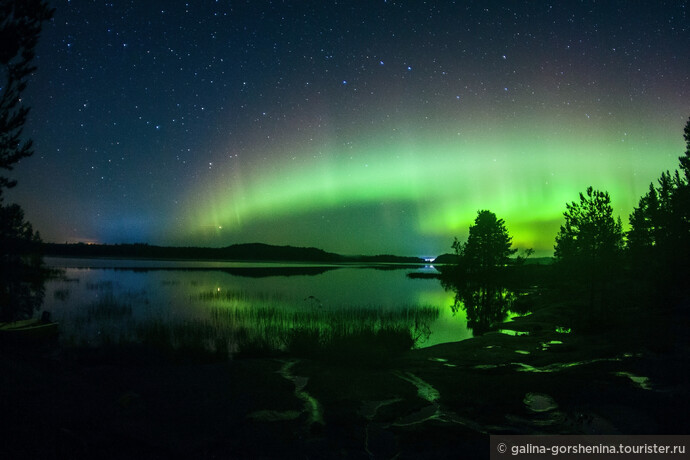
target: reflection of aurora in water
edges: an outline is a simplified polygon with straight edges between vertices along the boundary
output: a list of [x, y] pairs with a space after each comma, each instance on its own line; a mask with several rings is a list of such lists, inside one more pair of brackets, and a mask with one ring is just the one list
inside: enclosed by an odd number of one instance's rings
[[433, 307], [404, 307], [392, 310], [370, 308], [350, 308], [334, 310], [289, 311], [278, 307], [255, 309], [221, 309], [215, 308], [211, 310], [212, 319], [209, 323], [220, 333], [231, 330], [240, 343], [264, 344], [273, 349], [281, 349], [296, 335], [312, 338], [315, 342], [325, 343], [337, 339], [369, 335], [387, 331], [400, 332], [409, 331], [415, 343], [424, 343], [431, 333], [430, 325], [439, 315], [438, 309]]
[[240, 277], [218, 270], [204, 270], [196, 267], [194, 271], [186, 271], [178, 270], [150, 270], [146, 271], [70, 268], [65, 271], [65, 279], [48, 282], [44, 308], [52, 311], [63, 326], [63, 340], [80, 342], [96, 342], [104, 340], [136, 340], [137, 327], [154, 324], [174, 331], [180, 341], [185, 341], [183, 330], [175, 325], [185, 325], [188, 334], [201, 334], [210, 345], [220, 341], [257, 341], [279, 348], [295, 329], [308, 333], [318, 332], [322, 338], [382, 330], [409, 330], [420, 347], [461, 340], [471, 336], [461, 315], [454, 316], [449, 308], [453, 303], [453, 297], [435, 279], [411, 279], [405, 276], [409, 270], [383, 270], [352, 268], [338, 268], [314, 276], [269, 276], [261, 278]]
[[68, 319], [68, 323], [78, 324], [82, 330], [80, 338], [72, 335], [71, 342], [94, 345], [129, 342], [164, 341], [176, 347], [193, 346], [213, 349], [226, 348], [233, 352], [244, 352], [246, 347], [274, 350], [283, 350], [296, 339], [311, 338], [316, 346], [349, 337], [375, 337], [379, 334], [409, 334], [414, 344], [424, 344], [431, 334], [430, 324], [440, 316], [437, 307], [401, 307], [393, 309], [379, 308], [375, 306], [324, 310], [312, 304], [309, 309], [295, 308], [277, 302], [271, 306], [258, 307], [240, 306], [246, 302], [246, 298], [228, 297], [213, 292], [200, 294], [199, 298], [202, 302], [211, 304], [202, 315], [183, 321], [173, 319], [147, 318], [134, 321], [131, 306], [108, 297], [89, 305], [83, 312]]

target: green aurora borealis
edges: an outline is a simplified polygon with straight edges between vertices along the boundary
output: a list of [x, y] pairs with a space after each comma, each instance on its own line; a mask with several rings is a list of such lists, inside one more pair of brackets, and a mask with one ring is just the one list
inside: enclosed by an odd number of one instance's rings
[[[589, 185], [609, 191], [616, 211], [624, 221], [648, 186], [663, 170], [674, 169], [683, 146], [681, 136], [671, 137], [661, 126], [651, 133], [640, 126], [628, 125], [628, 129], [583, 117], [585, 121], [564, 123], [560, 125], [530, 122], [516, 123], [488, 122], [454, 133], [452, 123], [437, 132], [402, 132], [362, 135], [356, 143], [345, 147], [322, 147], [294, 146], [290, 149], [310, 158], [304, 165], [299, 156], [286, 158], [279, 152], [271, 152], [269, 156], [282, 159], [272, 163], [270, 168], [230, 172], [217, 182], [200, 187], [206, 206], [186, 211], [185, 229], [210, 243], [232, 234], [248, 240], [267, 226], [285, 238], [280, 238], [265, 230], [262, 240], [298, 244], [316, 244], [346, 252], [377, 251], [377, 246], [363, 247], [367, 237], [343, 245], [337, 215], [347, 215], [350, 233], [379, 231], [373, 242], [386, 243], [378, 246], [395, 252], [417, 247], [422, 254], [435, 255], [433, 251], [456, 235], [464, 239], [478, 209], [490, 209], [505, 219], [517, 248], [536, 248], [538, 255], [550, 255], [566, 203], [577, 199], [577, 194]], [[280, 226], [281, 221], [289, 222], [291, 217], [303, 221], [298, 230], [288, 238], [289, 230]], [[328, 227], [336, 228], [330, 241]]]

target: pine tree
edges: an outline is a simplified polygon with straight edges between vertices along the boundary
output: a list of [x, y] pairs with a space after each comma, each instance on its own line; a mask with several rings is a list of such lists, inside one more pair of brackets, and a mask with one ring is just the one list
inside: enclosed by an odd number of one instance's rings
[[631, 228], [627, 235], [627, 246], [630, 251], [632, 257], [635, 262], [647, 260], [653, 256], [652, 252], [657, 240], [660, 229], [659, 215], [660, 211], [660, 205], [657, 193], [652, 182], [650, 183], [648, 192], [640, 199], [638, 207], [635, 208], [629, 219]]
[[685, 177], [685, 183], [688, 184], [690, 183], [690, 118], [689, 118], [684, 128], [684, 139], [686, 143], [686, 148], [684, 156], [679, 157], [680, 165], [681, 170], [684, 171]]
[[518, 249], [512, 249], [512, 239], [507, 230], [503, 219], [498, 219], [493, 212], [486, 210], [479, 210], [474, 225], [470, 227], [468, 240], [463, 246], [456, 241], [453, 248], [461, 248], [463, 264], [473, 271], [484, 271], [509, 264], [510, 256], [514, 254]]
[[690, 265], [687, 254], [690, 250], [690, 118], [685, 126], [684, 135], [686, 146], [685, 156], [679, 157], [680, 168], [683, 172], [683, 175], [677, 170], [672, 173], [668, 171], [663, 172], [658, 180], [657, 187], [650, 183], [649, 191], [640, 198], [638, 205], [629, 217], [631, 228], [628, 234], [628, 246], [633, 266], [636, 270], [656, 278], [660, 281], [665, 279], [672, 283], [687, 276]]
[[[0, 0], [0, 62], [1, 93], [0, 98], [0, 169], [11, 170], [17, 162], [33, 154], [32, 140], [22, 140], [22, 133], [29, 111], [29, 107], [22, 105], [22, 94], [26, 87], [28, 78], [36, 68], [32, 63], [41, 28], [42, 22], [52, 17], [53, 12], [43, 0]], [[4, 189], [16, 186], [16, 181], [0, 175], [0, 200]]]
[[579, 193], [579, 202], [566, 203], [565, 220], [556, 237], [555, 254], [563, 275], [579, 290], [589, 295], [589, 320], [603, 318], [605, 298], [610, 295], [610, 280], [615, 278], [614, 273], [620, 268], [623, 243], [622, 224], [620, 218], [614, 219], [609, 193], [595, 190], [591, 186], [586, 189], [586, 194]]
[[562, 263], [576, 267], [594, 267], [616, 263], [623, 246], [623, 233], [620, 218], [614, 220], [609, 193], [595, 190], [590, 186], [586, 191], [586, 195], [579, 193], [580, 203], [574, 202], [566, 204], [565, 221], [556, 237], [555, 256]]

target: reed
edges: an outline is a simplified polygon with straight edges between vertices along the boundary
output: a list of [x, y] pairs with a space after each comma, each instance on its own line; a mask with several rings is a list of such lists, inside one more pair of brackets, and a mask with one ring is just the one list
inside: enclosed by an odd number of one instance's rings
[[[84, 346], [123, 345], [140, 344], [174, 356], [186, 359], [219, 359], [274, 356], [284, 354], [341, 362], [381, 362], [396, 354], [412, 348], [426, 326], [440, 315], [437, 308], [425, 306], [404, 306], [397, 308], [377, 308], [369, 305], [346, 308], [328, 309], [312, 306], [297, 308], [261, 305], [255, 307], [243, 306], [228, 306], [227, 301], [244, 303], [249, 297], [241, 291], [205, 294], [199, 295], [202, 301], [222, 300], [201, 310], [200, 316], [190, 319], [182, 319], [166, 316], [138, 319], [133, 315], [131, 302], [114, 299], [110, 294], [82, 309], [80, 314], [67, 319], [75, 328], [71, 336], [71, 345]], [[83, 338], [78, 339], [80, 330]]]

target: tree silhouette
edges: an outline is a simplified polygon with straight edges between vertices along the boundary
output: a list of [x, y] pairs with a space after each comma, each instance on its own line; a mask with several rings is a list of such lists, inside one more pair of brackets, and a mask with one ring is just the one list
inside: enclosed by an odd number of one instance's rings
[[690, 118], [689, 118], [684, 128], [684, 139], [686, 142], [686, 148], [684, 156], [679, 158], [681, 170], [683, 170], [685, 175], [685, 179], [686, 185], [690, 183]]
[[580, 201], [566, 204], [565, 221], [556, 237], [555, 256], [564, 276], [574, 282], [579, 292], [583, 283], [589, 295], [589, 306], [592, 311], [597, 304], [601, 308], [603, 301], [602, 297], [608, 290], [609, 282], [620, 267], [623, 244], [622, 224], [620, 218], [614, 220], [609, 194], [593, 189], [590, 185], [585, 194], [579, 193]]
[[[20, 139], [30, 108], [23, 105], [21, 96], [26, 87], [28, 78], [36, 68], [32, 64], [35, 53], [35, 49], [40, 33], [42, 22], [52, 17], [53, 12], [43, 0], [0, 0], [0, 70], [2, 78], [2, 94], [0, 98], [0, 169], [11, 170], [18, 161], [33, 154], [32, 141]], [[10, 188], [16, 185], [16, 181], [0, 175], [0, 199], [4, 188]]]
[[[53, 12], [44, 0], [0, 0], [0, 170], [11, 171], [17, 162], [33, 154], [32, 142], [21, 138], [30, 108], [22, 103], [22, 94], [26, 87], [28, 78], [35, 69], [32, 63], [42, 24], [52, 16]], [[0, 174], [0, 320], [5, 321], [29, 316], [42, 298], [40, 257], [35, 257], [40, 241], [39, 236], [25, 220], [23, 210], [16, 204], [4, 205], [4, 190], [15, 186], [17, 181]]]
[[653, 276], [657, 281], [664, 280], [671, 283], [686, 276], [689, 270], [688, 254], [690, 250], [690, 118], [685, 126], [684, 133], [686, 148], [685, 155], [678, 158], [683, 176], [677, 169], [673, 174], [668, 171], [662, 172], [656, 187], [650, 183], [648, 192], [640, 198], [638, 205], [629, 217], [631, 228], [628, 234], [628, 248], [634, 268], [647, 276]]
[[648, 259], [653, 256], [653, 251], [659, 238], [662, 227], [660, 216], [661, 209], [657, 192], [653, 184], [650, 183], [648, 192], [640, 199], [638, 207], [634, 209], [629, 218], [631, 228], [627, 235], [627, 246], [635, 262]]
[[25, 221], [23, 212], [20, 206], [13, 204], [5, 206], [0, 206], [0, 321], [9, 321], [30, 316], [37, 307], [42, 303], [43, 295], [43, 272], [41, 268], [42, 261], [38, 249], [40, 242], [39, 232], [34, 232], [30, 223]]
[[463, 265], [473, 271], [485, 271], [508, 264], [511, 256], [518, 250], [512, 248], [512, 239], [507, 230], [503, 219], [498, 219], [493, 212], [486, 210], [479, 210], [474, 224], [469, 229], [469, 236], [467, 242], [463, 245], [456, 238], [452, 246], [460, 256]]
[[623, 237], [621, 219], [614, 220], [608, 192], [595, 191], [591, 186], [586, 189], [586, 195], [580, 194], [580, 202], [567, 204], [564, 214], [565, 222], [561, 227], [556, 237], [555, 256], [558, 260], [564, 263], [591, 268], [616, 262], [623, 247]]

